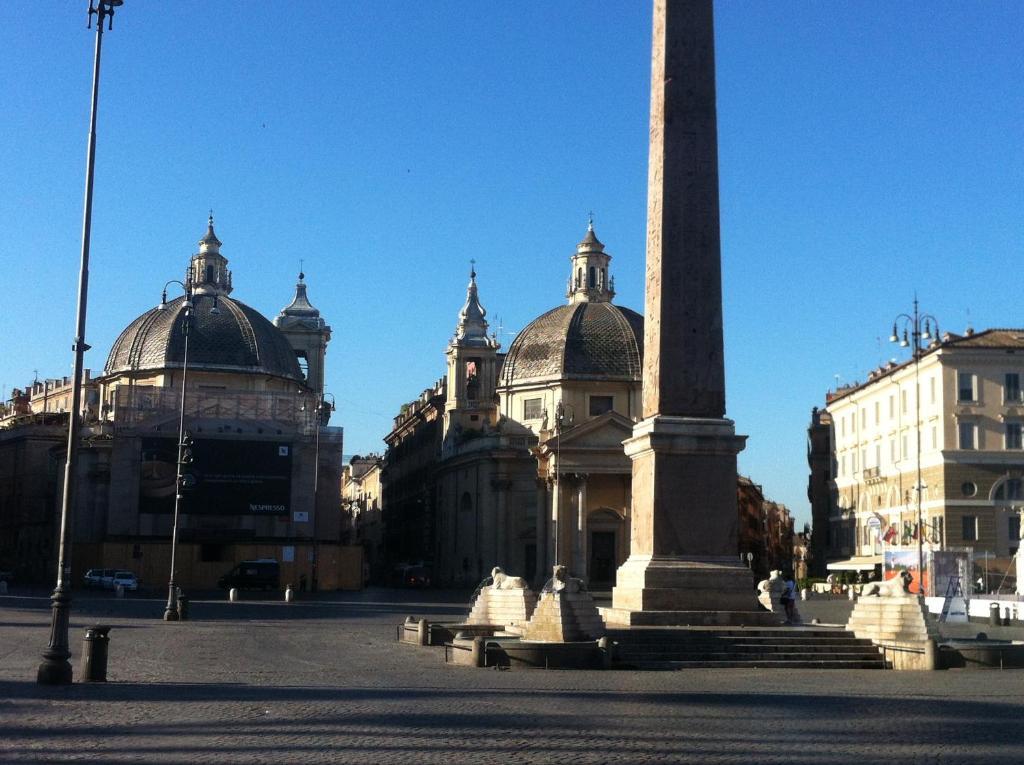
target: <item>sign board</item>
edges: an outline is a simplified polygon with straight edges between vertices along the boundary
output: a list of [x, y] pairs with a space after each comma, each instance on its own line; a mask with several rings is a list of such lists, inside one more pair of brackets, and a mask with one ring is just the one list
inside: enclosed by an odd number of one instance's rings
[[[189, 514], [227, 515], [258, 515], [287, 516], [290, 512], [292, 457], [291, 445], [270, 441], [248, 441], [196, 438], [191, 448], [192, 462], [183, 468], [183, 478], [186, 489], [183, 495], [182, 512]], [[177, 462], [177, 440], [169, 438], [143, 438], [142, 445], [139, 511], [143, 513], [173, 513], [176, 484]]]
[[293, 522], [309, 522], [309, 513], [305, 511], [295, 511], [292, 515]]
[[[903, 571], [907, 571], [912, 577], [909, 589], [910, 593], [921, 593], [921, 573], [919, 569], [919, 563], [917, 550], [895, 550], [887, 549], [884, 554], [884, 579], [890, 579], [900, 575]], [[926, 589], [928, 585], [927, 565], [924, 574], [924, 583]]]
[[295, 546], [288, 546], [282, 546], [282, 561], [290, 563], [295, 561]]
[[969, 599], [972, 589], [973, 551], [969, 548], [930, 551], [926, 553], [926, 568], [934, 574], [930, 579], [927, 595], [934, 597], [945, 597], [950, 583], [954, 577], [958, 579], [963, 592]]

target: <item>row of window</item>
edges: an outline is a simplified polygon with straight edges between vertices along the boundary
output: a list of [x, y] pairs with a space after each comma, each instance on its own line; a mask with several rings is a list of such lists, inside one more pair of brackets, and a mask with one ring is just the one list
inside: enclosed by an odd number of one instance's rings
[[[908, 390], [904, 389], [900, 391], [900, 414], [908, 415], [909, 403]], [[894, 393], [888, 396], [888, 419], [893, 420], [896, 416], [896, 394]], [[873, 415], [874, 425], [878, 426], [882, 423], [881, 412], [881, 401], [875, 401], [873, 405]], [[868, 425], [868, 407], [860, 408], [860, 427], [864, 430]], [[933, 376], [928, 382], [930, 391], [930, 402], [934, 404], [936, 399], [936, 380]], [[839, 417], [840, 436], [845, 437], [847, 430], [847, 422], [846, 418]], [[856, 432], [856, 413], [850, 413], [849, 418], [849, 428], [851, 433]]]
[[[977, 423], [969, 420], [961, 420], [958, 424], [958, 444], [960, 449], [967, 450], [981, 449]], [[1008, 421], [1004, 423], [1003, 448], [1007, 450], [1019, 450], [1024, 448], [1024, 441], [1022, 441], [1022, 423], [1018, 421]]]
[[[980, 400], [977, 375], [970, 372], [958, 372], [958, 393], [957, 398], [958, 402], [976, 402]], [[1021, 389], [1019, 373], [1005, 373], [1003, 383], [1003, 403], [1010, 404], [1016, 404], [1024, 402]]]
[[[958, 448], [962, 450], [976, 450], [981, 448], [977, 422], [962, 419], [958, 424]], [[1004, 423], [1003, 446], [1005, 450], [1024, 450], [1024, 424], [1020, 421], [1008, 421]], [[889, 463], [895, 465], [898, 461], [909, 459], [911, 445], [909, 432], [901, 435], [899, 451], [895, 439], [889, 440]], [[849, 453], [850, 472], [855, 475], [859, 470], [869, 468], [867, 448]], [[882, 464], [882, 443], [875, 443], [873, 452], [874, 460], [871, 466], [880, 468]], [[938, 431], [936, 425], [930, 428], [930, 449], [938, 449]], [[847, 474], [847, 454], [842, 454], [839, 459], [838, 474], [842, 476]]]
[[[588, 399], [588, 412], [590, 417], [599, 416], [614, 409], [614, 396], [608, 395], [590, 395]], [[543, 419], [545, 412], [543, 404], [543, 399], [538, 397], [523, 400], [523, 420], [526, 421]]]
[[[1015, 514], [1007, 515], [1008, 528], [1007, 534], [1010, 550], [1013, 551], [1019, 546], [1020, 540], [1021, 519], [1019, 515]], [[978, 516], [974, 515], [965, 515], [961, 517], [962, 525], [962, 537], [963, 541], [978, 541]]]
[[[911, 448], [917, 444], [912, 444], [909, 432], [904, 432], [901, 437], [898, 450], [896, 439], [889, 439], [889, 463], [893, 465], [902, 460], [911, 459]], [[868, 469], [868, 451], [865, 447], [858, 452], [854, 450], [849, 453], [849, 467], [852, 474], [858, 473], [860, 469]], [[882, 464], [882, 443], [875, 443], [873, 453], [874, 458], [873, 467], [880, 468]], [[847, 474], [848, 463], [846, 454], [842, 454], [839, 459], [838, 472], [840, 476]], [[933, 450], [938, 448], [938, 431], [937, 426], [932, 426], [930, 430], [930, 443]], [[922, 437], [922, 447], [925, 441]]]
[[[979, 401], [978, 388], [978, 376], [971, 372], [959, 372], [957, 401], [962, 403]], [[1005, 373], [1003, 383], [1003, 403], [1014, 404], [1024, 403], [1024, 392], [1021, 388], [1019, 373]], [[909, 411], [909, 390], [905, 388], [899, 391], [900, 413], [906, 415]], [[875, 426], [882, 425], [882, 412], [881, 401], [875, 401], [873, 405], [873, 421]], [[896, 419], [896, 392], [888, 396], [888, 417], [890, 421]], [[937, 381], [934, 376], [927, 381], [929, 403], [935, 404]], [[869, 408], [865, 407], [860, 409], [860, 427], [864, 430], [868, 425]], [[845, 437], [847, 430], [847, 418], [839, 417], [840, 436]], [[856, 413], [850, 413], [849, 418], [849, 429], [852, 434], [856, 429]]]

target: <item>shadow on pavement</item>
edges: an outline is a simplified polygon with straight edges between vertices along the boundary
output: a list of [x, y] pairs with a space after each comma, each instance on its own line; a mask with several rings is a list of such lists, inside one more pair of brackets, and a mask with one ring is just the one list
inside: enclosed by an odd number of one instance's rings
[[134, 702], [174, 705], [178, 716], [189, 714], [188, 704], [195, 704], [194, 719], [174, 723], [151, 718], [123, 724], [115, 717], [93, 723], [70, 719], [57, 726], [0, 723], [6, 741], [48, 740], [61, 749], [77, 739], [89, 741], [89, 752], [99, 758], [145, 758], [159, 753], [162, 763], [172, 751], [184, 761], [219, 751], [232, 761], [272, 757], [274, 752], [334, 754], [338, 757], [404, 755], [410, 760], [444, 751], [490, 763], [510, 756], [517, 762], [559, 760], [596, 762], [613, 753], [617, 762], [651, 758], [673, 762], [727, 758], [732, 761], [832, 763], [914, 761], [1005, 763], [1020, 761], [1019, 705], [984, 700], [915, 698], [910, 712], [906, 698], [777, 692], [764, 694], [406, 688], [261, 687], [232, 684], [123, 684], [55, 689], [21, 681], [0, 683], [0, 696], [23, 703], [59, 699], [64, 705]]

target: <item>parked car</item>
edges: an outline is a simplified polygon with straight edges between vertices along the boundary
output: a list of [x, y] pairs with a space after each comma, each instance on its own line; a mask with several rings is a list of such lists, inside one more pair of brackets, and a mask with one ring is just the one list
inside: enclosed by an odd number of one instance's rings
[[402, 577], [402, 586], [412, 588], [418, 588], [429, 587], [431, 582], [430, 571], [427, 567], [420, 565], [413, 565], [404, 569]]
[[113, 580], [116, 570], [114, 569], [88, 569], [83, 577], [83, 583], [86, 588], [98, 588], [113, 589]]
[[225, 590], [233, 588], [244, 589], [280, 589], [280, 568], [277, 560], [271, 559], [261, 559], [241, 562], [219, 579], [218, 587]]
[[119, 586], [127, 590], [134, 591], [138, 589], [138, 580], [135, 574], [129, 571], [117, 570], [112, 577], [112, 586], [115, 590]]

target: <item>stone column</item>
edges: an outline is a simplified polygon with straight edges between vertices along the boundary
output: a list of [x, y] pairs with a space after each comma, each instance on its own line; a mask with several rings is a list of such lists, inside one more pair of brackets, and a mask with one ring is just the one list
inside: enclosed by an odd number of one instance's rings
[[535, 581], [540, 580], [546, 570], [546, 564], [548, 501], [547, 482], [546, 478], [536, 478], [536, 507], [535, 530], [536, 545], [535, 558], [535, 572], [534, 577]]
[[1020, 539], [1016, 554], [1016, 595], [1024, 595], [1024, 507], [1017, 511], [1021, 520], [1020, 523]]
[[577, 487], [577, 506], [576, 527], [574, 531], [573, 560], [573, 566], [574, 576], [587, 580], [586, 525], [587, 490], [587, 476], [581, 474], [576, 476], [578, 482]]
[[549, 528], [550, 543], [549, 550], [549, 560], [545, 570], [547, 572], [551, 571], [553, 565], [564, 564], [564, 556], [560, 554], [560, 539], [563, 533], [562, 522], [562, 497], [560, 474], [556, 472], [553, 482], [553, 488], [551, 506], [551, 512]]
[[654, 0], [653, 27], [643, 397], [643, 417], [624, 446], [632, 461], [631, 555], [618, 572], [612, 607], [604, 613], [609, 622], [631, 624], [738, 624], [762, 622], [749, 572], [738, 564], [737, 455], [746, 441], [725, 416], [725, 402], [718, 191], [716, 104], [712, 0]]
[[485, 560], [485, 568], [489, 571], [492, 566], [501, 566], [507, 573], [512, 559], [507, 548], [507, 499], [512, 482], [503, 476], [499, 476], [491, 483], [495, 493], [496, 513], [495, 511], [494, 550], [491, 563]]

